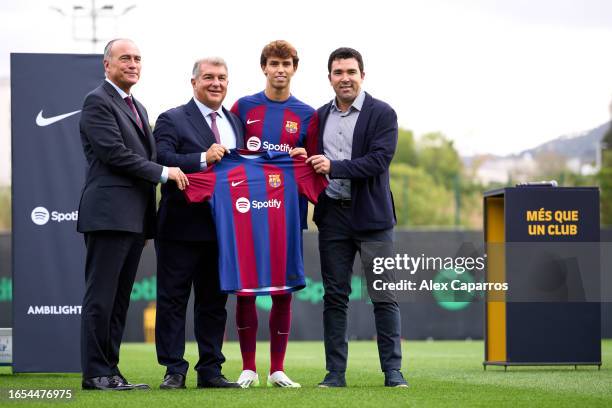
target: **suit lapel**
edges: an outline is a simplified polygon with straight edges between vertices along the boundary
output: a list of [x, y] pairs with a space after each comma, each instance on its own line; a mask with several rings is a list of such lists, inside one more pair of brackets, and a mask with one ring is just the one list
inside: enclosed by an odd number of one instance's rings
[[[113, 87], [105, 81], [105, 86], [107, 86], [107, 90], [110, 86], [110, 91], [109, 93], [112, 97], [114, 102], [128, 117], [132, 122], [134, 126], [139, 133], [144, 136], [144, 132], [138, 125], [135, 117], [132, 111], [127, 104], [121, 97]], [[141, 119], [142, 121], [142, 114]], [[143, 124], [144, 127], [144, 121]]]
[[352, 148], [352, 159], [362, 156], [363, 152], [358, 148], [362, 145], [365, 138], [366, 127], [372, 113], [371, 105], [372, 101], [370, 96], [366, 93], [363, 105], [356, 122], [354, 131], [353, 135]]
[[190, 123], [193, 126], [197, 133], [201, 138], [201, 140], [204, 146], [209, 146], [216, 142], [215, 136], [209, 126], [201, 112], [198, 108], [195, 102], [191, 99], [185, 106], [185, 112]]
[[[103, 83], [104, 88], [111, 98], [113, 103], [121, 110], [124, 112], [131, 121], [135, 129], [138, 134], [135, 138], [139, 139], [145, 148], [149, 149], [149, 153], [153, 151], [154, 142], [151, 141], [152, 136], [147, 135], [146, 130], [142, 130], [138, 125], [135, 116], [125, 101], [121, 97], [113, 86], [105, 80]], [[143, 114], [144, 110], [140, 104], [140, 103], [134, 100], [136, 106], [143, 124], [143, 128], [148, 129], [148, 118]], [[142, 142], [146, 139], [147, 143]], [[150, 129], [148, 133], [150, 134]]]
[[224, 108], [222, 108], [224, 113], [228, 119], [231, 125], [235, 135], [236, 139], [236, 148], [243, 148], [244, 146], [244, 139], [243, 135], [242, 126], [241, 124], [237, 123], [236, 119], [233, 114], [229, 112]]
[[319, 123], [318, 142], [317, 140], [318, 151], [319, 155], [324, 153], [323, 142], [324, 136], [323, 138], [327, 117], [328, 119], [330, 108], [332, 103], [331, 100], [328, 104], [324, 105], [320, 112]]
[[144, 108], [142, 104], [134, 98], [132, 98], [143, 125], [143, 129], [141, 130], [136, 123], [137, 128], [143, 135], [147, 142], [147, 146], [151, 154], [152, 160], [155, 160], [155, 141], [148, 122], [148, 117]]

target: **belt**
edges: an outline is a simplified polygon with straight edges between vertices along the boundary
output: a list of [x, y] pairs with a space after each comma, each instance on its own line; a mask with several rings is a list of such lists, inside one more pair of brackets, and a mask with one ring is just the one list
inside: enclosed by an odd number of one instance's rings
[[339, 206], [342, 208], [351, 208], [352, 199], [336, 199], [329, 197], [327, 197], [332, 204]]

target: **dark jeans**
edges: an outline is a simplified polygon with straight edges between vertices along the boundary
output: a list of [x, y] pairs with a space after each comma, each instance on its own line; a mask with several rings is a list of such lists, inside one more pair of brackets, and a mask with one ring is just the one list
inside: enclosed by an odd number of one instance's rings
[[[393, 242], [393, 229], [374, 231], [353, 231], [350, 220], [351, 214], [350, 204], [333, 200], [322, 194], [319, 204], [320, 217], [317, 225], [319, 229], [319, 246], [322, 277], [325, 291], [324, 300], [324, 339], [327, 371], [346, 371], [348, 352], [347, 321], [348, 304], [351, 291], [350, 283], [356, 253], [361, 251], [361, 244], [368, 242]], [[396, 301], [381, 302], [373, 301], [380, 364], [383, 371], [401, 369], [401, 346], [400, 337], [401, 329], [400, 310]]]

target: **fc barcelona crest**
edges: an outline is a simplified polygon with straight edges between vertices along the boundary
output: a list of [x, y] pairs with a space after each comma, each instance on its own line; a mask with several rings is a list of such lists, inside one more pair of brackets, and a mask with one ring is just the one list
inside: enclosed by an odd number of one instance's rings
[[281, 179], [280, 174], [270, 174], [268, 178], [268, 182], [271, 187], [276, 188], [280, 186], [281, 184]]
[[297, 122], [290, 121], [286, 121], [285, 129], [288, 133], [292, 134], [297, 133], [298, 129], [298, 125]]

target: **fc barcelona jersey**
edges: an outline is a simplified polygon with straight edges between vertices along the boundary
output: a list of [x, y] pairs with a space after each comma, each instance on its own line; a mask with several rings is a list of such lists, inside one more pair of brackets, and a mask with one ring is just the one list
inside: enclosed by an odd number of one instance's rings
[[252, 95], [243, 97], [236, 102], [231, 109], [241, 120], [245, 126], [245, 147], [249, 150], [267, 150], [287, 152], [294, 147], [305, 147], [309, 155], [316, 154], [316, 148], [318, 128], [317, 112], [312, 108], [291, 95], [286, 101], [279, 102], [269, 99], [263, 91]]
[[[308, 156], [317, 154], [318, 122], [317, 112], [313, 108], [291, 95], [287, 100], [279, 102], [269, 99], [263, 91], [258, 93], [240, 98], [231, 109], [241, 120], [245, 127], [244, 146], [251, 151], [266, 150], [280, 152], [286, 152], [295, 147], [305, 147]], [[300, 211], [302, 228], [307, 230], [307, 201], [303, 198], [300, 202]]]
[[274, 294], [290, 292], [301, 289], [305, 286], [301, 242], [299, 193], [314, 203], [328, 184], [326, 178], [316, 173], [303, 157], [290, 158], [286, 153], [269, 152], [257, 153], [234, 149], [218, 163], [199, 173], [188, 174], [189, 184], [184, 192], [188, 202], [210, 201], [213, 217], [215, 221], [219, 248], [219, 269], [222, 292], [244, 295]]

